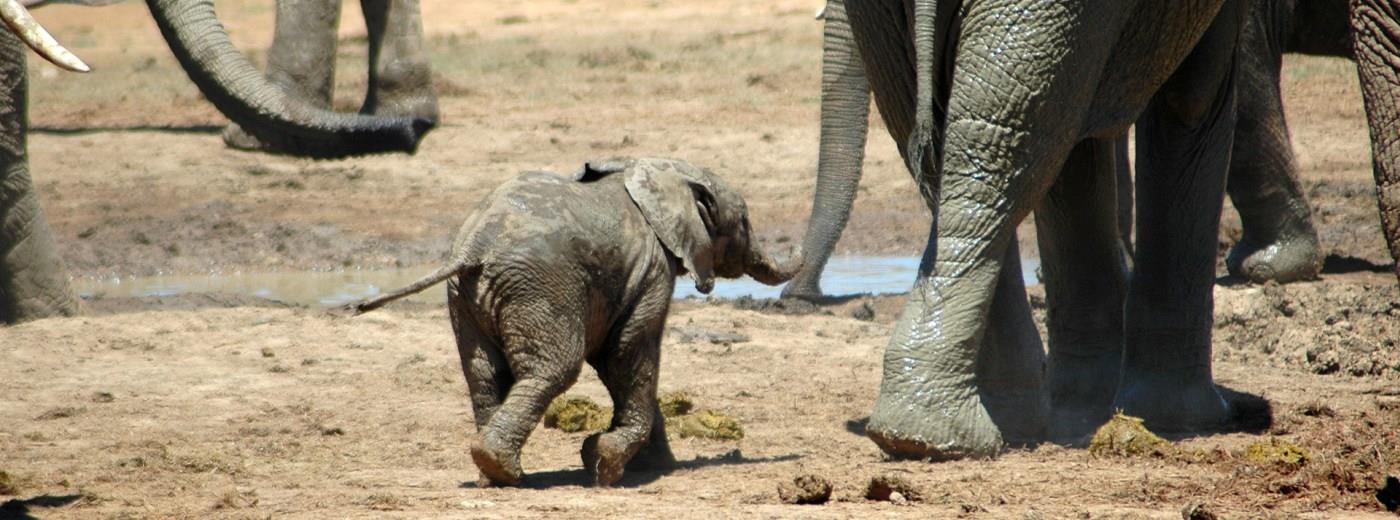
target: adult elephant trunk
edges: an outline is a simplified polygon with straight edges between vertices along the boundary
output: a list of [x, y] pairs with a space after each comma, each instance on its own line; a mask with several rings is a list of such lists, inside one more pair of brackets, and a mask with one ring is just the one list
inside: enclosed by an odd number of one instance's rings
[[1388, 0], [1352, 0], [1350, 5], [1353, 40], [1372, 144], [1373, 173], [1375, 177], [1381, 220], [1391, 255], [1395, 260], [1396, 275], [1400, 279], [1400, 140], [1396, 137], [1400, 129], [1400, 63], [1400, 8]]
[[434, 121], [423, 118], [373, 116], [333, 112], [315, 107], [280, 88], [266, 79], [230, 41], [224, 28], [215, 15], [212, 0], [147, 0], [148, 5], [156, 22], [175, 56], [202, 93], [226, 116], [256, 138], [278, 150], [319, 158], [331, 158], [382, 152], [414, 152], [422, 136], [434, 126]]
[[756, 241], [751, 240], [749, 248], [746, 254], [745, 267], [745, 273], [757, 281], [766, 285], [778, 285], [789, 281], [797, 274], [802, 267], [802, 254], [800, 251], [788, 265], [781, 265], [759, 246]]
[[783, 297], [814, 299], [821, 297], [820, 276], [848, 221], [861, 175], [868, 128], [869, 106], [869, 87], [860, 55], [853, 39], [843, 0], [828, 0], [824, 13], [825, 21], [822, 82], [821, 123], [817, 181], [812, 209], [803, 243], [805, 264], [795, 278], [784, 288]]
[[47, 317], [75, 315], [79, 307], [39, 203], [28, 169], [26, 146], [27, 116], [27, 81], [24, 48], [18, 38], [8, 30], [0, 28], [0, 323], [11, 323]]

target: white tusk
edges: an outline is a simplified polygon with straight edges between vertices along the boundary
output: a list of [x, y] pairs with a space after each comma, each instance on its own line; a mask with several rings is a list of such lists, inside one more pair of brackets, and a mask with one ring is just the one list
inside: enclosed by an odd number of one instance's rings
[[820, 20], [824, 19], [826, 14], [826, 7], [824, 4], [821, 8], [816, 11], [815, 15], [815, 19]]
[[47, 60], [64, 69], [77, 72], [89, 72], [91, 68], [75, 55], [63, 47], [33, 18], [17, 0], [0, 0], [0, 19], [23, 41], [37, 53]]

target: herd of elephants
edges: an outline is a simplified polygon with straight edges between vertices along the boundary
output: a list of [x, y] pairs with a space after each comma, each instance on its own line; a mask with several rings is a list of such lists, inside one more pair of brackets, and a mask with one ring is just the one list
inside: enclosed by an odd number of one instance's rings
[[[917, 278], [884, 353], [882, 381], [866, 432], [893, 457], [941, 460], [992, 456], [1008, 445], [1080, 439], [1119, 408], [1158, 431], [1204, 431], [1228, 425], [1234, 413], [1211, 377], [1211, 338], [1218, 227], [1226, 193], [1240, 213], [1244, 233], [1225, 261], [1231, 273], [1257, 282], [1316, 278], [1324, 258], [1289, 140], [1278, 84], [1284, 52], [1346, 57], [1356, 62], [1369, 128], [1380, 218], [1392, 256], [1400, 258], [1400, 0], [828, 0], [825, 10], [820, 147], [813, 208], [799, 258], [782, 268], [749, 244], [743, 204], [722, 202], [723, 183], [680, 162], [645, 167], [683, 172], [693, 191], [664, 190], [651, 174], [626, 174], [625, 190], [647, 214], [645, 198], [684, 197], [679, 206], [701, 212], [694, 224], [647, 215], [690, 228], [691, 238], [659, 239], [670, 273], [689, 273], [703, 292], [707, 277], [749, 274], [773, 284], [791, 278], [783, 296], [821, 299], [820, 274], [847, 221], [860, 182], [871, 96], [933, 218]], [[370, 82], [358, 114], [329, 110], [340, 7], [338, 0], [277, 0], [276, 29], [265, 73], [231, 44], [209, 0], [146, 0], [177, 61], [208, 100], [233, 122], [223, 137], [230, 146], [320, 159], [414, 150], [439, 119], [417, 0], [361, 0], [368, 28]], [[23, 10], [45, 0], [2, 0], [0, 11], [11, 30], [0, 34], [0, 322], [77, 313], [77, 303], [39, 206], [27, 166], [24, 41], [53, 61], [66, 56]], [[1016, 228], [1033, 210], [1048, 305], [1045, 345], [1032, 319], [1021, 275]], [[481, 370], [500, 386], [472, 395], [509, 408], [509, 394], [549, 390], [501, 372], [501, 360], [463, 350], [464, 371]], [[610, 389], [645, 371], [638, 359], [596, 363]], [[644, 163], [590, 164], [571, 182], [608, 184], [608, 174]], [[620, 465], [650, 442], [669, 452], [646, 426], [626, 433]], [[651, 423], [647, 404], [620, 404], [614, 430]], [[518, 467], [484, 471], [507, 484], [520, 473]], [[631, 334], [620, 321], [603, 327], [609, 337]], [[454, 328], [462, 345], [462, 312], [453, 305]], [[1129, 167], [1127, 138], [1134, 128], [1136, 156]], [[474, 454], [478, 466], [506, 463]], [[597, 194], [595, 205], [626, 201]], [[120, 0], [67, 0], [94, 6]], [[638, 282], [619, 273], [618, 287]]]

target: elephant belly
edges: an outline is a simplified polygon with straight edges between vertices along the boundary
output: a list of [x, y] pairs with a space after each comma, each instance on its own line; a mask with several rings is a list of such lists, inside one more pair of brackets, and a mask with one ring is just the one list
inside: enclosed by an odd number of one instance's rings
[[[1093, 107], [1085, 123], [1084, 135], [1092, 137], [1114, 137], [1132, 125], [1154, 95], [1192, 51], [1201, 37], [1228, 0], [1179, 0], [1167, 1], [1145, 0], [1135, 4], [1106, 63], [1094, 98]], [[1219, 52], [1234, 52], [1231, 48]]]

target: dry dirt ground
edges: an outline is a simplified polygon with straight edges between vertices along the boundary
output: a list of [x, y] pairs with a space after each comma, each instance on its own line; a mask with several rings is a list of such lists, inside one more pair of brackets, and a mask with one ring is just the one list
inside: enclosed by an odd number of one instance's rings
[[[860, 434], [879, 382], [880, 356], [902, 297], [860, 298], [820, 307], [754, 302], [681, 302], [673, 312], [663, 358], [662, 389], [681, 389], [742, 421], [747, 437], [737, 442], [674, 440], [683, 467], [667, 473], [633, 474], [614, 490], [587, 488], [576, 450], [584, 435], [537, 429], [523, 456], [530, 479], [525, 489], [479, 489], [466, 451], [471, 416], [443, 308], [409, 303], [353, 319], [238, 296], [92, 300], [84, 317], [41, 321], [0, 330], [0, 515], [55, 518], [152, 517], [762, 517], [1177, 518], [1182, 507], [1196, 502], [1226, 517], [1387, 517], [1374, 495], [1385, 475], [1400, 473], [1400, 295], [1386, 269], [1370, 179], [1366, 134], [1355, 74], [1347, 61], [1289, 57], [1285, 63], [1285, 97], [1307, 186], [1331, 260], [1321, 281], [1278, 287], [1223, 282], [1217, 290], [1215, 374], [1220, 383], [1249, 397], [1240, 431], [1198, 435], [1141, 458], [1094, 457], [1082, 449], [1047, 446], [1009, 451], [995, 460], [935, 464], [888, 461]], [[316, 162], [226, 150], [216, 134], [223, 122], [176, 67], [142, 5], [42, 8], [39, 18], [99, 69], [89, 76], [66, 75], [31, 59], [32, 170], [73, 276], [395, 267], [436, 262], [464, 213], [488, 190], [521, 169], [570, 171], [585, 159], [610, 155], [673, 155], [715, 168], [746, 194], [761, 236], [779, 249], [800, 242], [815, 166], [820, 25], [810, 18], [818, 2], [551, 0], [538, 2], [426, 1], [423, 8], [445, 125], [430, 135], [417, 155]], [[862, 190], [841, 253], [916, 254], [928, 218], [876, 120]], [[241, 47], [260, 50], [270, 41], [272, 0], [219, 0], [217, 7]], [[363, 82], [365, 44], [356, 4], [346, 3], [338, 106], [355, 108]], [[836, 485], [832, 503], [821, 506], [782, 506], [776, 487], [803, 472], [821, 475]], [[864, 500], [864, 483], [881, 474], [900, 475], [918, 488], [923, 500], [899, 504]], [[1272, 439], [1297, 444], [1309, 455], [1299, 464], [1250, 460], [1247, 446]], [[572, 391], [606, 402], [606, 394], [590, 373]], [[1228, 211], [1221, 233], [1223, 247], [1238, 237], [1238, 221]], [[857, 320], [852, 313], [868, 304], [874, 321]], [[1032, 287], [1032, 303], [1043, 314], [1043, 297]]]

